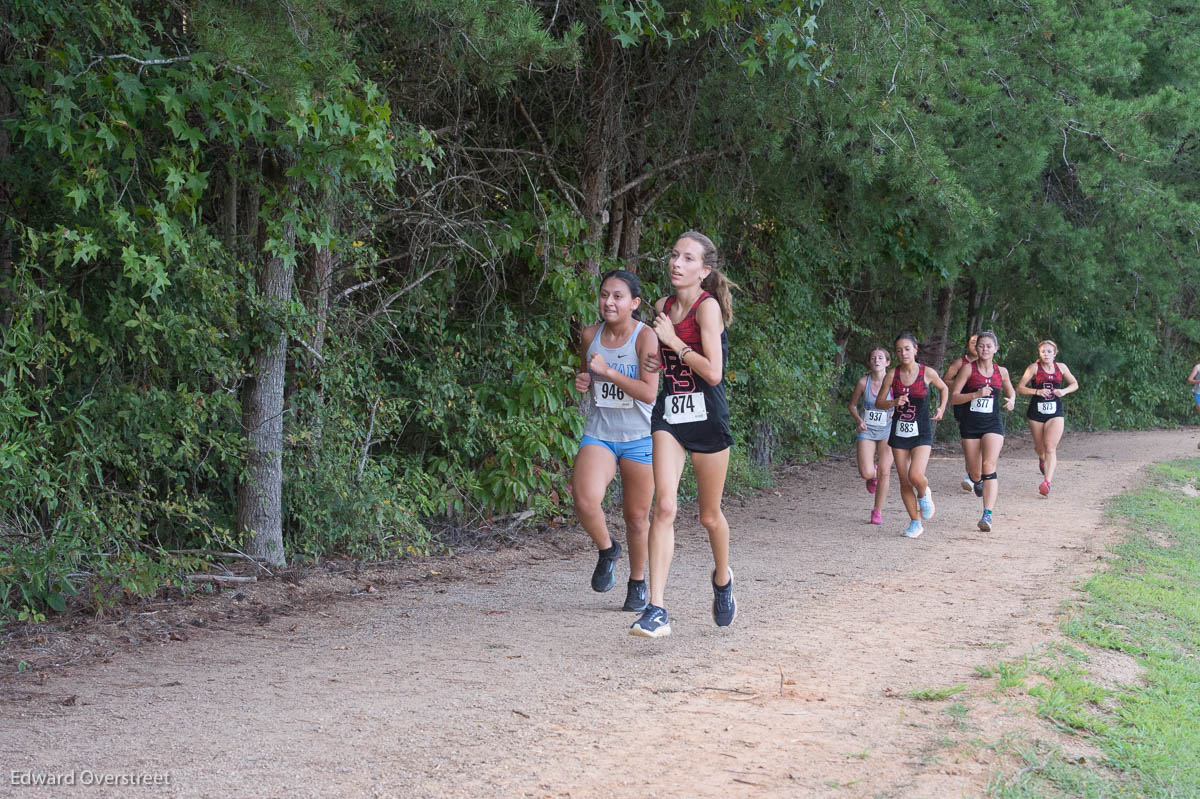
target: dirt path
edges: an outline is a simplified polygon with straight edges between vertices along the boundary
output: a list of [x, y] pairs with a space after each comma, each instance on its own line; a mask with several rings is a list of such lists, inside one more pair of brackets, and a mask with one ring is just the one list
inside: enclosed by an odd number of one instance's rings
[[[43, 795], [41, 789], [11, 787], [10, 771], [76, 775], [72, 795], [515, 797], [694, 797], [773, 796], [936, 797], [979, 796], [1002, 757], [984, 746], [960, 746], [944, 705], [904, 698], [905, 691], [969, 684], [955, 700], [971, 706], [969, 737], [991, 743], [1029, 720], [987, 697], [992, 686], [971, 679], [974, 667], [1021, 655], [1056, 636], [1056, 617], [1076, 582], [1095, 570], [1115, 532], [1101, 520], [1102, 500], [1135, 485], [1139, 468], [1153, 461], [1196, 455], [1194, 435], [1178, 432], [1067, 434], [1052, 498], [1037, 496], [1037, 465], [1027, 438], [1011, 437], [1001, 461], [1001, 496], [994, 533], [976, 531], [980, 502], [960, 490], [958, 447], [937, 449], [930, 470], [938, 512], [917, 541], [900, 537], [905, 517], [894, 489], [882, 528], [865, 524], [870, 505], [851, 461], [834, 459], [791, 472], [772, 493], [729, 504], [740, 615], [732, 628], [719, 630], [710, 623], [709, 550], [693, 514], [683, 514], [668, 599], [675, 635], [655, 642], [626, 635], [634, 616], [617, 610], [624, 592], [594, 595], [587, 586], [594, 559], [581, 534], [568, 538], [570, 552], [529, 551], [476, 558], [453, 579], [439, 574], [306, 613], [192, 632], [186, 641], [135, 649], [37, 681], [29, 677], [0, 691], [0, 794]], [[83, 787], [84, 778], [136, 774], [169, 775], [166, 787]], [[425, 570], [456, 569], [455, 558]]]

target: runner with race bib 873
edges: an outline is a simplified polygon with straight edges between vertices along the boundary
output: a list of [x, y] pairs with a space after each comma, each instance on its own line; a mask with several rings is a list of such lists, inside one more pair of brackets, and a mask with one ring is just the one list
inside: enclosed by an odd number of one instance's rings
[[1065, 430], [1065, 410], [1062, 398], [1078, 389], [1078, 382], [1066, 364], [1056, 362], [1058, 351], [1056, 343], [1051, 340], [1044, 340], [1038, 343], [1039, 360], [1027, 367], [1017, 385], [1017, 392], [1031, 397], [1026, 416], [1039, 460], [1039, 468], [1044, 478], [1038, 489], [1041, 496], [1048, 496], [1057, 465], [1057, 447]]

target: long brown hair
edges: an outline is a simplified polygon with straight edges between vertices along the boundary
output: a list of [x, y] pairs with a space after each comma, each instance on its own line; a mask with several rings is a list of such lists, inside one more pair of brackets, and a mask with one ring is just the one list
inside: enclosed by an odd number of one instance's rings
[[718, 254], [714, 243], [706, 235], [694, 230], [690, 230], [678, 236], [680, 239], [687, 238], [701, 245], [703, 252], [702, 263], [710, 268], [710, 273], [701, 281], [701, 288], [711, 294], [718, 302], [725, 326], [729, 326], [732, 320], [732, 300], [731, 289], [738, 286], [729, 280], [719, 268]]

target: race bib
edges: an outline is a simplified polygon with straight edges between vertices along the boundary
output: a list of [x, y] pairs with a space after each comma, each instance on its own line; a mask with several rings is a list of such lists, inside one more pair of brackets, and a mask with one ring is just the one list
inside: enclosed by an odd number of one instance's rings
[[1054, 401], [1042, 401], [1038, 403], [1038, 413], [1045, 415], [1050, 415], [1055, 413], [1057, 409], [1057, 403]]
[[875, 409], [869, 409], [866, 411], [865, 422], [868, 426], [877, 427], [886, 426], [887, 422], [887, 415], [886, 411]]
[[994, 406], [995, 397], [990, 396], [988, 397], [979, 397], [972, 400], [970, 407], [970, 412], [985, 413], [992, 413]]
[[620, 408], [625, 409], [633, 407], [634, 402], [632, 398], [627, 396], [620, 387], [613, 383], [606, 381], [593, 382], [594, 401], [596, 406], [602, 408]]
[[704, 394], [700, 392], [671, 395], [666, 396], [664, 408], [664, 421], [673, 424], [699, 422], [707, 419], [707, 412]]
[[919, 433], [919, 426], [917, 421], [898, 421], [895, 428], [896, 436], [902, 438], [916, 437]]

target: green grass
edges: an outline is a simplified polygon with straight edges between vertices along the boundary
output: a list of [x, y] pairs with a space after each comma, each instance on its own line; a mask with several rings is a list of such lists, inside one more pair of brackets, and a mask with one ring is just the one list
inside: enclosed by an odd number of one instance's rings
[[[993, 777], [988, 795], [1002, 799], [1026, 797], [1200, 797], [1200, 498], [1189, 494], [1200, 486], [1200, 460], [1191, 459], [1156, 465], [1145, 488], [1113, 500], [1110, 516], [1129, 529], [1129, 536], [1115, 548], [1108, 569], [1084, 583], [1084, 597], [1061, 627], [1070, 640], [1041, 654], [1035, 673], [1046, 681], [1027, 689], [1037, 701], [1037, 713], [1060, 730], [1089, 738], [1104, 753], [1104, 763], [1074, 760], [1041, 741], [1014, 751], [1026, 763], [1017, 773]], [[1112, 650], [1134, 657], [1144, 670], [1138, 684], [1104, 688], [1090, 680], [1084, 664], [1091, 658], [1081, 646]], [[977, 668], [981, 676], [1003, 679], [1002, 673], [1027, 675], [1030, 663]]]
[[911, 691], [904, 694], [907, 697], [918, 700], [925, 701], [940, 701], [946, 699], [959, 693], [966, 689], [965, 685], [959, 684], [948, 688], [938, 689], [923, 689]]

